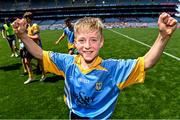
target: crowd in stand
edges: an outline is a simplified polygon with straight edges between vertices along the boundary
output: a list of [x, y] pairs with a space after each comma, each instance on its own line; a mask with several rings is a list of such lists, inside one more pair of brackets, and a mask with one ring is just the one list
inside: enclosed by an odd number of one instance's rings
[[51, 8], [60, 7], [77, 6], [100, 6], [115, 5], [119, 4], [120, 5], [128, 5], [145, 4], [163, 4], [172, 3], [176, 3], [179, 1], [177, 0], [145, 0], [141, 1], [137, 0], [94, 0], [96, 1], [90, 0], [55, 0], [49, 1], [41, 0], [35, 1], [37, 0], [20, 1], [15, 0], [11, 0], [8, 2], [9, 1], [4, 2], [0, 2], [0, 7], [3, 9], [8, 9], [6, 8], [15, 9], [13, 8], [19, 9], [36, 8]]

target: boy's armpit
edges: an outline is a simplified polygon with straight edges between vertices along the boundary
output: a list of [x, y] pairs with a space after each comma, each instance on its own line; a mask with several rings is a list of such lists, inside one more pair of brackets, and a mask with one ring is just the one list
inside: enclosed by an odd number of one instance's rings
[[49, 54], [52, 52], [48, 51], [43, 51], [43, 63], [44, 71], [46, 72], [50, 72], [55, 74], [64, 76], [64, 72], [58, 69], [56, 65], [52, 62], [49, 56]]

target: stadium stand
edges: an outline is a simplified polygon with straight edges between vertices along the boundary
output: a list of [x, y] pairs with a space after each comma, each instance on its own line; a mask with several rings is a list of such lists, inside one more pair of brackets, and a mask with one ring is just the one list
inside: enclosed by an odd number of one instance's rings
[[39, 1], [33, 0], [12, 0], [4, 1], [6, 0], [1, 0], [0, 3], [0, 22], [3, 22], [4, 17], [9, 17], [13, 20], [18, 17], [22, 17], [23, 13], [27, 11], [30, 11], [34, 13], [34, 19], [41, 25], [45, 25], [44, 29], [45, 28], [51, 28], [52, 25], [56, 27], [60, 25], [62, 28], [63, 20], [68, 17], [74, 20], [75, 20], [82, 17], [88, 16], [99, 17], [103, 19], [105, 23], [122, 22], [135, 23], [139, 22], [146, 23], [151, 23], [157, 21], [157, 18], [161, 12], [167, 12], [169, 13], [173, 16], [178, 13], [176, 9], [179, 2], [178, 0], [37, 0]]

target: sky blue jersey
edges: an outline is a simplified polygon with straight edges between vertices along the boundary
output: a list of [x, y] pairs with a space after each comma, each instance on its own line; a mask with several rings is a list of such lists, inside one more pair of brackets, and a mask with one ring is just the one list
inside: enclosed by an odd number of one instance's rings
[[70, 30], [67, 26], [64, 30], [64, 32], [67, 36], [68, 38], [68, 42], [72, 44], [74, 44], [74, 32], [73, 28], [71, 29]]
[[112, 59], [104, 60], [98, 56], [93, 65], [89, 69], [85, 70], [80, 66], [80, 60], [81, 56], [79, 55], [74, 56], [66, 54], [62, 54], [58, 53], [43, 51], [43, 62], [45, 71], [54, 73], [58, 75], [63, 75], [65, 78], [65, 89], [66, 102], [71, 112], [72, 112], [82, 117], [88, 117], [94, 119], [108, 119], [113, 113], [118, 96], [121, 92], [123, 88], [135, 83], [143, 83], [145, 74], [144, 69], [144, 58], [142, 57], [137, 59], [131, 60], [121, 60], [123, 59], [118, 60]]

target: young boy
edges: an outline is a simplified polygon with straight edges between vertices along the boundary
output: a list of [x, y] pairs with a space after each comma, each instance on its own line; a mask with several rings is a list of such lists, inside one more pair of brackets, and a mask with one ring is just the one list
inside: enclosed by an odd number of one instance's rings
[[71, 22], [71, 19], [67, 18], [64, 22], [65, 23], [65, 27], [63, 33], [55, 43], [56, 44], [57, 44], [62, 40], [65, 38], [66, 35], [68, 38], [68, 51], [70, 55], [74, 54], [75, 47], [74, 46], [74, 30], [73, 26]]
[[119, 93], [121, 93], [122, 89], [132, 84], [139, 83], [144, 83], [145, 71], [151, 68], [156, 64], [160, 57], [169, 39], [175, 30], [177, 26], [177, 21], [168, 14], [163, 12], [158, 19], [159, 34], [155, 42], [149, 51], [144, 56], [137, 59], [131, 60], [118, 60], [112, 59], [104, 60], [98, 56], [99, 51], [102, 46], [104, 42], [104, 38], [102, 33], [103, 25], [99, 18], [92, 18], [86, 17], [81, 19], [76, 22], [74, 27], [75, 37], [75, 45], [79, 53], [80, 54], [75, 56], [64, 54], [44, 51], [33, 42], [30, 39], [25, 32], [26, 21], [22, 20], [17, 20], [16, 23], [15, 28], [18, 35], [26, 45], [28, 50], [37, 58], [43, 61], [44, 67], [46, 72], [52, 72], [59, 75], [63, 75], [65, 78], [65, 90], [66, 102], [69, 108], [70, 112], [70, 118], [75, 119], [106, 119], [110, 118], [114, 110], [115, 106]]

